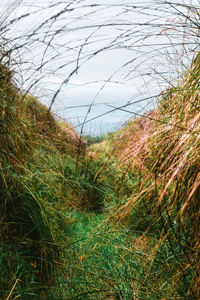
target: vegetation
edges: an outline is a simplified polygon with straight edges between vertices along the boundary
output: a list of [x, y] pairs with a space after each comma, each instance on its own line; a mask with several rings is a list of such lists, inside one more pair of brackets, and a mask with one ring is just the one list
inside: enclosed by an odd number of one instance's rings
[[104, 299], [132, 299], [183, 298], [198, 299], [199, 295], [199, 160], [198, 152], [199, 142], [199, 114], [198, 107], [199, 93], [200, 63], [198, 54], [188, 72], [176, 87], [163, 94], [158, 109], [141, 118], [134, 120], [99, 144], [92, 145], [89, 153], [82, 151], [77, 162], [79, 138], [70, 125], [57, 122], [47, 109], [31, 96], [21, 94], [12, 82], [12, 73], [8, 66], [1, 64], [1, 164], [0, 180], [1, 188], [1, 253], [0, 260], [1, 276], [0, 291], [2, 299], [36, 299], [40, 298], [63, 299]]
[[105, 138], [105, 136], [101, 135], [103, 136], [98, 136], [84, 135], [84, 140], [86, 141], [87, 145], [87, 146], [91, 146], [93, 144], [99, 143], [103, 141]]
[[[1, 42], [2, 46], [0, 54], [0, 227], [0, 299], [126, 299], [200, 299], [200, 244], [199, 240], [200, 224], [199, 205], [200, 181], [200, 157], [199, 153], [200, 115], [199, 109], [200, 91], [200, 54], [196, 48], [195, 56], [190, 67], [179, 79], [159, 96], [157, 109], [150, 111], [143, 116], [135, 117], [122, 128], [106, 137], [78, 136], [71, 124], [56, 119], [50, 111], [53, 104], [64, 83], [69, 82], [65, 79], [52, 99], [49, 109], [40, 103], [37, 98], [27, 92], [22, 92], [14, 80], [10, 52], [2, 50], [7, 42], [2, 34]], [[178, 16], [186, 17], [183, 34], [187, 36], [187, 28], [191, 34], [195, 36], [195, 28], [199, 28], [197, 21], [198, 12], [196, 8], [184, 6], [178, 10]], [[78, 70], [83, 48], [89, 41], [89, 37], [81, 47], [74, 72]], [[62, 10], [59, 15], [73, 11], [73, 0], [67, 9]], [[7, 28], [27, 15], [8, 21]], [[35, 29], [35, 34], [49, 22], [50, 18]], [[27, 39], [35, 38], [34, 34], [21, 39], [22, 43]], [[50, 41], [44, 53], [52, 46]], [[188, 15], [184, 15], [184, 9], [188, 10]], [[130, 31], [126, 31], [129, 40]], [[118, 48], [118, 37], [115, 41]], [[186, 27], [192, 23], [194, 27]], [[89, 114], [92, 104], [88, 109]]]
[[[154, 265], [158, 258], [162, 257], [162, 270], [157, 265], [158, 276], [166, 279], [161, 286], [165, 289], [168, 285], [175, 288], [171, 297], [184, 297], [198, 299], [200, 294], [199, 279], [199, 231], [200, 227], [199, 216], [199, 143], [199, 112], [198, 108], [200, 69], [200, 56], [198, 53], [190, 69], [180, 81], [176, 88], [172, 88], [163, 94], [157, 111], [150, 112], [143, 118], [137, 119], [115, 134], [114, 140], [111, 140], [112, 152], [121, 165], [123, 172], [133, 172], [137, 178], [137, 184], [132, 190], [132, 194], [127, 203], [119, 209], [119, 219], [126, 218], [135, 230], [151, 233], [158, 239], [154, 251], [154, 255], [148, 276], [152, 276], [151, 273], [154, 269]], [[154, 280], [158, 277], [154, 274]]]

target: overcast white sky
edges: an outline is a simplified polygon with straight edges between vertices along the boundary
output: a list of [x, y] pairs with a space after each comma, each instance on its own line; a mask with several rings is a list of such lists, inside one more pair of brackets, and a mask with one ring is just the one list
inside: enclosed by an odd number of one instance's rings
[[[49, 105], [57, 90], [59, 90], [51, 110], [61, 116], [72, 121], [76, 125], [82, 123], [88, 110], [87, 104], [95, 103], [88, 115], [87, 121], [111, 110], [105, 103], [110, 103], [111, 106], [119, 106], [131, 101], [136, 101], [156, 94], [167, 86], [172, 79], [177, 77], [184, 69], [181, 62], [187, 65], [192, 58], [191, 50], [193, 50], [198, 42], [194, 23], [199, 21], [195, 12], [173, 4], [167, 6], [166, 1], [149, 0], [144, 1], [108, 0], [64, 0], [60, 1], [36, 0], [24, 0], [18, 5], [17, 1], [0, 0], [0, 14], [2, 33], [3, 38], [9, 40], [9, 47], [21, 45], [13, 54], [14, 59], [18, 62], [18, 73], [22, 72], [23, 79], [19, 78], [21, 87], [26, 89], [32, 86], [31, 92], [37, 95], [44, 104]], [[107, 115], [88, 123], [85, 127], [85, 133], [89, 132], [98, 134], [112, 129], [127, 119], [131, 114], [119, 111]], [[141, 113], [154, 107], [152, 99], [128, 107], [127, 110]], [[195, 7], [199, 6], [199, 1], [176, 1], [177, 4], [189, 4]], [[185, 15], [189, 15], [193, 23], [192, 27], [189, 21], [184, 28]], [[26, 14], [27, 16], [17, 20], [21, 16]], [[9, 23], [13, 18], [17, 21]], [[184, 47], [178, 45], [184, 42]], [[4, 43], [8, 48], [8, 42]], [[78, 67], [77, 71], [70, 75]], [[71, 108], [78, 105], [78, 108]]]

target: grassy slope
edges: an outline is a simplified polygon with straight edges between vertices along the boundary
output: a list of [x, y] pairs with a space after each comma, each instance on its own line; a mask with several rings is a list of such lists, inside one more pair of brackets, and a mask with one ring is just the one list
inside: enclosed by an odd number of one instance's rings
[[[111, 146], [107, 152], [112, 152], [111, 157], [115, 157], [119, 164], [123, 173], [134, 174], [137, 178], [137, 184], [133, 187], [131, 196], [126, 204], [121, 207], [119, 213], [119, 218], [134, 226], [135, 231], [142, 228], [142, 232], [152, 232], [157, 239], [157, 248], [152, 261], [153, 263], [164, 249], [163, 257], [164, 261], [160, 262], [161, 266], [157, 265], [157, 274], [154, 279], [158, 278], [156, 290], [160, 292], [170, 285], [173, 291], [171, 296], [177, 296], [196, 298], [200, 296], [199, 236], [200, 229], [199, 208], [199, 163], [200, 159], [199, 152], [199, 102], [200, 92], [199, 88], [200, 72], [200, 55], [198, 54], [189, 70], [180, 81], [177, 87], [172, 88], [164, 93], [157, 110], [149, 113], [143, 118], [134, 120], [121, 130], [115, 133], [107, 144]], [[163, 284], [159, 277], [165, 278]]]
[[[1, 221], [0, 240], [1, 244], [0, 267], [0, 297], [11, 299], [18, 297], [25, 299], [122, 299], [199, 298], [199, 276], [198, 271], [199, 243], [198, 235], [199, 229], [199, 157], [198, 153], [199, 141], [199, 54], [191, 68], [177, 87], [166, 92], [163, 96], [157, 111], [149, 113], [145, 119], [136, 119], [101, 144], [91, 146], [90, 152], [84, 155], [84, 145], [80, 143], [76, 134], [69, 125], [59, 124], [46, 109], [31, 96], [23, 97], [12, 83], [12, 75], [8, 68], [0, 64], [0, 90], [2, 101], [0, 105], [1, 139], [0, 199]], [[76, 150], [80, 144], [83, 151]]]
[[38, 294], [45, 294], [49, 285], [54, 281], [54, 268], [57, 260], [63, 233], [68, 220], [64, 217], [63, 207], [70, 205], [72, 201], [67, 189], [69, 182], [65, 177], [65, 170], [74, 166], [74, 158], [76, 149], [79, 142], [76, 134], [65, 130], [57, 123], [47, 109], [30, 96], [22, 96], [12, 82], [12, 74], [6, 66], [0, 64], [0, 87], [1, 101], [0, 106], [1, 140], [0, 172], [1, 226], [0, 234], [1, 240], [0, 271], [1, 275], [0, 286], [0, 298], [13, 297], [18, 295], [24, 299], [32, 296], [38, 298]]

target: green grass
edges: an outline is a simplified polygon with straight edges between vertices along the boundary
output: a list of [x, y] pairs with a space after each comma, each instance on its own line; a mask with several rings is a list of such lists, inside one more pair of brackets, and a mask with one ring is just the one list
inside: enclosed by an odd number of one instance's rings
[[112, 296], [114, 300], [120, 297], [128, 300], [133, 293], [133, 286], [135, 281], [143, 270], [140, 254], [136, 254], [130, 249], [131, 243], [134, 239], [134, 235], [127, 241], [126, 228], [116, 229], [103, 215], [92, 213], [81, 213], [77, 211], [72, 211], [70, 215], [72, 222], [70, 229], [70, 239], [66, 256], [63, 260], [63, 265], [67, 264], [67, 270], [62, 288], [65, 293], [62, 297], [78, 299], [101, 299]]
[[[136, 119], [98, 145], [92, 145], [88, 153], [83, 152], [86, 148], [78, 149], [80, 142], [70, 126], [63, 123], [59, 125], [45, 107], [31, 96], [24, 97], [12, 83], [12, 75], [8, 67], [0, 65], [0, 95], [2, 99], [0, 106], [1, 153], [0, 160], [0, 271], [0, 298], [5, 299], [158, 299], [198, 299], [199, 289], [198, 259], [199, 255], [198, 224], [199, 196], [199, 139], [198, 110], [194, 108], [198, 99], [199, 65], [199, 55], [194, 64], [177, 87], [165, 94], [157, 111], [152, 114], [161, 122], [149, 122], [142, 119]], [[175, 125], [169, 128], [166, 123], [170, 120]], [[146, 135], [144, 145], [139, 138]]]

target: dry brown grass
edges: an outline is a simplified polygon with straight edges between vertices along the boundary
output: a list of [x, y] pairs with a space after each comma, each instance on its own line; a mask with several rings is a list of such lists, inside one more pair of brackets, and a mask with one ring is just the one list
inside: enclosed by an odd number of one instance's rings
[[70, 123], [63, 120], [62, 121], [56, 120], [50, 111], [34, 97], [30, 95], [26, 95], [22, 100], [21, 105], [24, 113], [23, 116], [27, 123], [28, 122], [33, 134], [40, 138], [40, 137], [50, 141], [50, 143], [54, 144], [59, 151], [65, 153], [76, 154], [79, 150], [77, 149], [81, 148], [81, 153], [84, 153], [85, 149], [85, 146], [80, 137], [76, 132], [72, 125]]
[[[123, 129], [119, 132], [113, 142], [113, 154], [121, 163], [122, 168], [128, 165], [135, 174], [140, 177], [139, 186], [133, 193], [129, 200], [122, 209], [123, 212], [120, 219], [130, 213], [130, 207], [136, 207], [141, 201], [145, 202], [152, 221], [161, 223], [160, 239], [166, 241], [170, 246], [175, 260], [178, 265], [183, 278], [189, 269], [192, 278], [188, 283], [186, 297], [200, 298], [199, 271], [200, 243], [199, 237], [200, 229], [200, 204], [199, 200], [200, 186], [200, 92], [199, 84], [200, 78], [200, 54], [198, 54], [189, 70], [180, 81], [176, 88], [170, 88], [162, 97], [157, 111], [153, 111], [141, 118], [131, 122]], [[178, 246], [181, 252], [177, 255], [175, 250]], [[153, 224], [149, 224], [149, 229]]]

